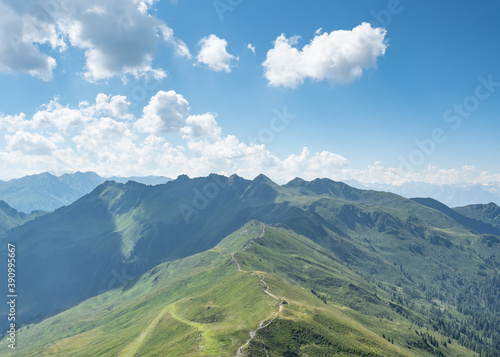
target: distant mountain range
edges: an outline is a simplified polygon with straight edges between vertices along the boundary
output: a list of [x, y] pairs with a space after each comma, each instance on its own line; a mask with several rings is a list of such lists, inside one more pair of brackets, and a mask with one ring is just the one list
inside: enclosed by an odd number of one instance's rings
[[36, 210], [52, 211], [60, 207], [70, 204], [107, 180], [111, 180], [122, 183], [125, 183], [130, 180], [150, 185], [165, 183], [172, 179], [164, 177], [149, 176], [145, 177], [116, 177], [104, 178], [92, 172], [77, 172], [73, 174], [64, 174], [60, 176], [56, 176], [46, 172], [39, 174], [27, 176], [21, 178], [8, 181], [0, 181], [0, 199], [6, 202], [12, 207], [19, 211], [28, 213]]
[[441, 202], [450, 207], [458, 207], [473, 204], [486, 204], [492, 202], [500, 206], [500, 184], [482, 185], [478, 184], [472, 185], [468, 184], [444, 185], [437, 185], [420, 182], [410, 182], [399, 185], [379, 184], [372, 184], [364, 185], [354, 181], [347, 181], [345, 182], [357, 188], [366, 189], [371, 189], [395, 193], [407, 198], [420, 197], [425, 197], [432, 198]]
[[[192, 179], [182, 174], [175, 180], [157, 186], [148, 186], [131, 181], [125, 184], [108, 181], [69, 205], [31, 220], [0, 235], [0, 256], [6, 256], [6, 242], [14, 242], [22, 253], [18, 268], [18, 320], [25, 325], [20, 329], [17, 356], [46, 355], [104, 356], [167, 355], [236, 356], [328, 356], [332, 355], [409, 356], [472, 356], [476, 354], [491, 356], [500, 355], [500, 207], [494, 204], [474, 205], [453, 209], [433, 199], [407, 199], [392, 193], [359, 189], [327, 179], [308, 181], [297, 178], [284, 185], [278, 185], [262, 174], [249, 181], [236, 175], [229, 177], [217, 175]], [[0, 344], [0, 354], [10, 356], [5, 339]], [[7, 305], [0, 308], [0, 321], [6, 321]]]

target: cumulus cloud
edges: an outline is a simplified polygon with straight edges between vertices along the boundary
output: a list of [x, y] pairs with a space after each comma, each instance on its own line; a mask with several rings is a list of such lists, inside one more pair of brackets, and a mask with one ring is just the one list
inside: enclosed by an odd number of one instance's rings
[[85, 69], [84, 76], [90, 81], [99, 81], [120, 75], [125, 81], [127, 76], [161, 79], [167, 75], [163, 68], [153, 68], [153, 59], [160, 43], [169, 44], [178, 56], [191, 58], [191, 54], [184, 42], [174, 36], [174, 31], [158, 18], [147, 12], [156, 1], [114, 0], [104, 2], [95, 0], [86, 1], [78, 0], [63, 2], [44, 2], [36, 0], [29, 0], [25, 2], [6, 4], [0, 2], [0, 37], [8, 40], [0, 42], [0, 71], [11, 73], [27, 73], [49, 81], [53, 75], [53, 70], [56, 66], [56, 60], [40, 49], [39, 44], [48, 44], [53, 48], [63, 52], [70, 45], [82, 49], [85, 54]]
[[[133, 115], [129, 111], [130, 104], [125, 96], [118, 95], [114, 96], [108, 95], [101, 93], [97, 95], [95, 104], [89, 108], [92, 114], [101, 114], [108, 115], [112, 117], [124, 120], [133, 120]], [[79, 107], [84, 107], [87, 103], [81, 103]]]
[[289, 175], [294, 176], [304, 176], [301, 172], [309, 176], [314, 175], [311, 177], [326, 177], [334, 173], [338, 174], [339, 170], [348, 166], [349, 162], [345, 157], [326, 151], [312, 154], [306, 146], [299, 155], [292, 154], [283, 161], [283, 166], [286, 172], [289, 172]]
[[150, 100], [148, 105], [143, 108], [143, 116], [134, 124], [139, 131], [144, 133], [159, 134], [171, 132], [178, 132], [184, 124], [185, 117], [189, 114], [190, 109], [189, 104], [182, 95], [178, 94], [175, 91], [171, 90], [167, 92], [161, 90], [154, 96]]
[[76, 136], [72, 139], [76, 146], [76, 151], [88, 160], [98, 163], [100, 165], [112, 165], [122, 160], [124, 156], [129, 160], [135, 160], [131, 152], [134, 148], [134, 135], [126, 123], [118, 121], [108, 117], [101, 117], [92, 122], [83, 129], [80, 134]]
[[68, 128], [84, 124], [85, 117], [81, 111], [77, 109], [73, 109], [62, 105], [59, 102], [57, 97], [46, 105], [42, 106], [43, 109], [35, 113], [31, 121], [27, 122], [27, 127], [38, 129], [45, 127], [54, 127], [60, 131], [66, 131]]
[[86, 58], [86, 69], [85, 76], [90, 80], [103, 80], [111, 77], [130, 74], [136, 77], [145, 76], [154, 77], [161, 80], [167, 74], [161, 69], [153, 69], [151, 65], [160, 40], [159, 33], [163, 33], [163, 39], [178, 47], [172, 31], [163, 23], [155, 17], [149, 15], [134, 1], [115, 1], [105, 2], [74, 2], [74, 6], [68, 7], [64, 14], [71, 14], [66, 23], [62, 23], [61, 27], [68, 36], [72, 45], [84, 49]]
[[6, 137], [8, 150], [17, 151], [27, 155], [50, 155], [56, 148], [56, 144], [49, 139], [39, 134], [22, 131], [18, 131], [13, 135], [7, 135]]
[[15, 115], [8, 115], [4, 116], [0, 115], [0, 130], [4, 129], [5, 131], [10, 132], [14, 132], [25, 129], [29, 124], [30, 123], [26, 120], [26, 116], [23, 112]]
[[279, 86], [295, 88], [303, 83], [306, 78], [320, 81], [327, 80], [332, 84], [339, 83], [349, 83], [362, 75], [364, 69], [376, 67], [376, 61], [378, 57], [384, 55], [387, 45], [385, 38], [386, 32], [385, 28], [373, 28], [369, 23], [363, 23], [349, 31], [343, 30], [332, 31], [331, 33], [321, 33], [321, 29], [317, 31], [312, 41], [301, 49], [295, 47], [300, 39], [297, 35], [287, 39], [283, 33], [274, 41], [274, 47], [268, 51], [266, 59], [263, 63], [264, 73], [271, 86]]
[[206, 65], [210, 69], [214, 71], [220, 71], [231, 72], [231, 67], [234, 61], [236, 61], [240, 59], [228, 53], [226, 49], [228, 45], [227, 41], [218, 37], [212, 33], [211, 35], [200, 40], [199, 44], [201, 47], [197, 57], [197, 63]]
[[53, 74], [53, 70], [56, 66], [56, 60], [52, 57], [40, 51], [38, 44], [50, 43], [54, 47], [59, 46], [60, 40], [55, 32], [55, 27], [40, 24], [31, 17], [23, 17], [19, 15], [8, 6], [0, 1], [0, 38], [3, 38], [0, 42], [0, 71], [13, 74], [22, 73], [38, 77], [46, 81], [52, 79]]
[[0, 129], [4, 128], [7, 132], [15, 132], [21, 130], [33, 130], [42, 131], [48, 128], [64, 132], [69, 128], [83, 124], [86, 119], [85, 114], [80, 110], [61, 105], [57, 97], [46, 104], [41, 106], [40, 110], [35, 113], [31, 119], [28, 119], [24, 113], [12, 116], [0, 116]]
[[[190, 114], [189, 104], [183, 96], [173, 91], [159, 91], [143, 109], [142, 117], [135, 119], [128, 111], [128, 100], [123, 97], [98, 94], [94, 103], [81, 102], [77, 108], [65, 107], [55, 99], [43, 107], [29, 119], [23, 114], [0, 117], [7, 144], [3, 149], [0, 145], [0, 158], [4, 160], [4, 169], [22, 173], [23, 169], [44, 171], [50, 168], [60, 171], [93, 170], [105, 175], [133, 175], [156, 174], [176, 177], [182, 172], [194, 177], [214, 172], [230, 175], [234, 172], [246, 177], [251, 177], [263, 172], [279, 180], [308, 175], [313, 176], [337, 174], [349, 164], [346, 158], [329, 152], [312, 153], [305, 147], [299, 155], [293, 154], [282, 160], [277, 157], [264, 145], [250, 144], [243, 142], [233, 135], [224, 135], [214, 113]], [[183, 145], [174, 147], [162, 136], [167, 133], [176, 133], [184, 140]], [[68, 119], [58, 122], [53, 113], [64, 114]], [[72, 126], [70, 118], [80, 118]]]
[[221, 133], [221, 129], [218, 125], [213, 114], [209, 113], [199, 115], [193, 115], [189, 116], [186, 120], [186, 125], [180, 131], [185, 137], [192, 138], [204, 138], [215, 139], [219, 137]]

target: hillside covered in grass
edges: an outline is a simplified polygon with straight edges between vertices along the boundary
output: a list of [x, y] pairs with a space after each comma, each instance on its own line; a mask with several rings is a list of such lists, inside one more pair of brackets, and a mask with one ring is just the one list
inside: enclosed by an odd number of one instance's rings
[[[213, 249], [182, 259], [164, 263], [118, 288], [88, 300], [69, 310], [36, 324], [25, 325], [19, 333], [19, 346], [15, 356], [49, 355], [54, 356], [231, 356], [239, 355], [258, 356], [308, 355], [391, 356], [474, 355], [455, 342], [447, 343], [448, 339], [437, 332], [430, 331], [423, 316], [414, 315], [423, 322], [421, 326], [415, 325], [395, 308], [390, 295], [344, 266], [335, 256], [310, 240], [283, 227], [272, 227], [257, 221], [252, 221], [224, 239]], [[1, 343], [0, 354], [9, 355], [6, 343]], [[436, 340], [436, 347], [428, 342]]]

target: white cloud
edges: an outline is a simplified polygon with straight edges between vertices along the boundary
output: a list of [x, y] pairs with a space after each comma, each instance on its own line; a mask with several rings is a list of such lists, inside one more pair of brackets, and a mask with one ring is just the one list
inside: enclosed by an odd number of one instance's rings
[[207, 65], [212, 71], [220, 71], [231, 72], [231, 67], [233, 62], [239, 60], [239, 58], [229, 54], [226, 50], [228, 44], [226, 40], [220, 38], [213, 34], [200, 40], [199, 44], [201, 47], [200, 51], [197, 57], [197, 63]]
[[23, 113], [19, 113], [21, 114], [13, 115], [8, 115], [4, 116], [0, 115], [0, 130], [4, 129], [9, 132], [15, 132], [19, 130], [23, 130], [27, 127], [29, 123], [26, 119], [26, 115]]
[[285, 180], [287, 181], [295, 177], [301, 177], [305, 179], [311, 179], [319, 177], [329, 177], [333, 175], [337, 177], [341, 174], [343, 169], [349, 166], [349, 161], [344, 157], [327, 151], [311, 154], [310, 150], [306, 147], [304, 147], [299, 155], [292, 154], [283, 161], [282, 168], [282, 172], [286, 174]]
[[72, 140], [76, 145], [76, 149], [78, 153], [90, 161], [94, 162], [99, 165], [110, 164], [114, 164], [119, 162], [125, 158], [130, 162], [138, 159], [134, 157], [134, 135], [126, 123], [117, 121], [107, 117], [103, 117], [94, 121], [85, 127], [79, 135], [75, 136]]
[[45, 81], [52, 79], [52, 75], [53, 70], [56, 66], [56, 60], [52, 57], [40, 51], [38, 44], [49, 43], [54, 47], [60, 46], [60, 40], [55, 33], [54, 35], [55, 27], [50, 25], [40, 24], [31, 17], [24, 18], [20, 16], [8, 6], [0, 1], [0, 38], [3, 38], [0, 42], [0, 71], [13, 74], [22, 73], [38, 77]]
[[112, 1], [103, 3], [99, 2], [98, 11], [88, 11], [93, 9], [91, 3], [77, 2], [74, 7], [68, 8], [70, 16], [65, 19], [70, 23], [64, 23], [62, 27], [69, 37], [72, 45], [84, 49], [86, 58], [86, 78], [93, 81], [106, 79], [111, 77], [130, 74], [136, 76], [158, 76], [151, 67], [152, 59], [159, 42], [158, 32], [161, 24], [158, 19], [140, 11], [134, 1]]
[[174, 51], [178, 56], [190, 58], [191, 54], [184, 42], [174, 36], [174, 31], [162, 21], [147, 12], [156, 1], [118, 0], [102, 1], [92, 0], [56, 1], [46, 3], [28, 0], [22, 3], [0, 4], [0, 36], [5, 40], [0, 43], [0, 71], [11, 73], [27, 73], [45, 80], [51, 80], [56, 63], [55, 59], [40, 49], [39, 44], [49, 44], [53, 49], [66, 50], [69, 44], [85, 51], [85, 69], [84, 76], [90, 81], [98, 81], [121, 75], [125, 81], [127, 76], [161, 79], [167, 75], [163, 68], [153, 68], [153, 59], [161, 43], [166, 43], [173, 47]]
[[25, 114], [23, 113], [13, 116], [0, 116], [0, 129], [4, 128], [9, 132], [15, 132], [21, 130], [32, 130], [43, 131], [47, 130], [51, 131], [56, 130], [63, 132], [69, 128], [81, 125], [87, 120], [83, 112], [77, 109], [73, 109], [68, 106], [64, 106], [59, 103], [59, 99], [57, 97], [46, 104], [41, 106], [40, 110], [35, 113], [31, 119], [27, 119]]
[[24, 154], [29, 155], [50, 155], [56, 148], [56, 144], [49, 139], [39, 134], [34, 134], [27, 132], [23, 131], [19, 131], [12, 135], [7, 135], [6, 137], [8, 150], [17, 151]]
[[376, 67], [376, 61], [378, 57], [384, 55], [387, 45], [385, 38], [386, 32], [385, 28], [373, 28], [369, 23], [364, 23], [349, 31], [341, 30], [324, 33], [317, 32], [312, 40], [300, 50], [294, 46], [298, 43], [299, 37], [295, 36], [287, 39], [284, 34], [280, 35], [274, 43], [274, 48], [268, 51], [266, 59], [263, 63], [266, 78], [271, 86], [281, 86], [295, 88], [303, 83], [306, 78], [310, 78], [314, 80], [328, 80], [331, 84], [338, 83], [349, 83], [362, 75], [364, 69]]
[[[44, 105], [29, 119], [24, 113], [0, 116], [0, 178], [11, 178], [49, 170], [56, 171], [95, 171], [105, 176], [163, 175], [173, 177], [183, 173], [193, 177], [207, 175], [212, 172], [229, 175], [236, 173], [249, 179], [263, 173], [279, 183], [284, 183], [296, 177], [307, 179], [325, 177], [337, 180], [347, 180], [354, 179], [365, 184], [375, 183], [398, 184], [411, 181], [438, 184], [450, 184], [463, 182], [486, 184], [500, 181], [500, 174], [485, 171], [473, 166], [465, 166], [455, 169], [441, 169], [430, 165], [414, 171], [409, 171], [396, 167], [387, 167], [380, 161], [363, 168], [354, 168], [346, 157], [329, 151], [313, 152], [307, 148], [283, 158], [277, 157], [265, 144], [250, 144], [240, 141], [235, 135], [224, 135], [213, 113], [191, 114], [188, 100], [174, 91], [159, 91], [143, 109], [142, 117], [137, 118], [129, 112], [129, 103], [126, 97], [98, 94], [94, 103], [80, 102], [77, 108], [61, 104], [57, 98]], [[177, 147], [167, 141], [166, 132], [176, 136]]]
[[248, 43], [247, 48], [252, 51], [254, 55], [256, 54], [255, 47], [256, 46], [251, 45], [253, 44]]
[[133, 120], [133, 115], [129, 111], [130, 104], [125, 96], [118, 95], [114, 96], [108, 95], [101, 93], [97, 95], [95, 105], [89, 108], [92, 114], [101, 114], [108, 115], [115, 118], [126, 120]]
[[160, 24], [160, 30], [162, 34], [164, 41], [174, 46], [175, 55], [179, 57], [184, 57], [188, 59], [193, 58], [186, 44], [181, 40], [175, 37], [172, 29], [164, 24]]
[[188, 116], [190, 109], [189, 104], [182, 95], [178, 94], [175, 91], [171, 90], [167, 92], [163, 91], [159, 91], [156, 95], [152, 97], [148, 105], [143, 110], [143, 116], [135, 123], [136, 127], [139, 131], [144, 133], [159, 134], [171, 132], [178, 132], [184, 125], [184, 119]]
[[147, 3], [143, 1], [141, 1], [140, 3], [139, 1], [138, 9], [141, 14], [146, 15], [149, 9], [149, 7]]
[[84, 124], [85, 118], [83, 113], [77, 109], [72, 109], [67, 106], [62, 106], [56, 97], [56, 99], [49, 102], [49, 104], [43, 106], [43, 110], [36, 112], [28, 125], [30, 128], [37, 129], [48, 127], [54, 127], [60, 131], [66, 131], [68, 128]]
[[219, 137], [221, 133], [221, 129], [218, 125], [213, 114], [209, 113], [199, 115], [193, 115], [189, 116], [186, 120], [186, 125], [179, 131], [187, 138], [202, 138], [215, 139]]
[[372, 165], [368, 165], [365, 169], [349, 170], [349, 175], [343, 179], [354, 179], [361, 183], [368, 185], [373, 184], [378, 184], [399, 185], [411, 182], [420, 182], [438, 185], [457, 184], [463, 183], [487, 185], [493, 183], [500, 183], [500, 173], [495, 173], [482, 170], [474, 166], [465, 165], [461, 168], [445, 169], [440, 169], [433, 165], [429, 165], [418, 170], [410, 171], [395, 167], [385, 167], [380, 162], [376, 162]]

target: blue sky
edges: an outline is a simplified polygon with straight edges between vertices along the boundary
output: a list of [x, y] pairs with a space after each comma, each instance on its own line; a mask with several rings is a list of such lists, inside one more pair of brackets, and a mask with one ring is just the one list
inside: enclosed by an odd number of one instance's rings
[[496, 1], [439, 3], [428, 1], [321, 1], [305, 2], [245, 0], [187, 1], [41, 1], [32, 0], [21, 3], [0, 0], [0, 36], [8, 39], [0, 44], [0, 161], [0, 178], [6, 179], [44, 171], [56, 173], [93, 170], [102, 175], [206, 175], [212, 172], [227, 174], [237, 173], [250, 178], [261, 172], [282, 183], [296, 176], [307, 178], [324, 177], [340, 180], [355, 179], [362, 182], [397, 183], [414, 180], [435, 183], [485, 183], [499, 181], [500, 84], [499, 5]]

